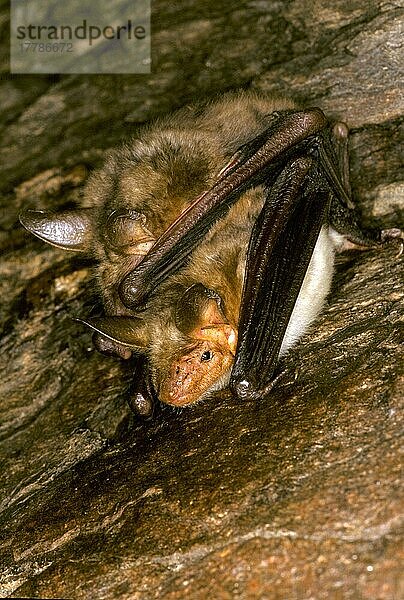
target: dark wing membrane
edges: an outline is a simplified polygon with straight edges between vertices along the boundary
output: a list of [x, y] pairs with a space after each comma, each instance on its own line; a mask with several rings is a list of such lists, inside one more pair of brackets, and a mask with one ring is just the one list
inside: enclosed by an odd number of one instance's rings
[[264, 206], [252, 232], [247, 257], [246, 272], [240, 316], [238, 345], [230, 382], [232, 388], [240, 398], [252, 397], [267, 387], [273, 377], [276, 364], [283, 339], [321, 228], [325, 221], [331, 195], [325, 187], [316, 164], [310, 158], [302, 157], [290, 162], [270, 189]]
[[258, 184], [271, 170], [273, 179], [281, 171], [290, 152], [294, 153], [297, 146], [326, 127], [327, 122], [321, 110], [315, 108], [304, 111], [281, 113], [279, 117], [269, 129], [242, 148], [237, 154], [237, 159], [230, 162], [231, 168], [227, 169], [212, 188], [194, 201], [190, 206], [157, 241], [143, 261], [124, 279], [120, 287], [120, 293], [123, 303], [129, 308], [135, 309], [143, 305], [147, 298], [168, 276], [173, 274], [185, 264], [191, 253], [214, 223], [221, 218], [238, 198], [243, 190]]
[[241, 397], [250, 397], [269, 386], [272, 379], [283, 339], [322, 225], [328, 221], [330, 202], [344, 213], [350, 211], [351, 203], [347, 180], [346, 145], [344, 126], [332, 131], [320, 109], [310, 109], [306, 111], [281, 113], [267, 130], [240, 149], [212, 188], [200, 196], [159, 239], [146, 257], [122, 282], [120, 292], [124, 304], [130, 308], [139, 308], [153, 291], [169, 276], [185, 265], [191, 253], [214, 223], [223, 216], [244, 190], [262, 183], [267, 187], [266, 202], [253, 230], [249, 246], [239, 328], [238, 348], [231, 376], [231, 387]]

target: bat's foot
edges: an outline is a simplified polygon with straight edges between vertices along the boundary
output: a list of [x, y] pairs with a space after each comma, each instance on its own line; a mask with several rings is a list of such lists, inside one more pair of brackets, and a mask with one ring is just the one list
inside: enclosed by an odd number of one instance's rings
[[366, 251], [372, 248], [382, 248], [383, 246], [392, 242], [397, 244], [396, 240], [398, 241], [399, 247], [398, 258], [403, 253], [404, 237], [404, 232], [399, 228], [389, 228], [391, 229], [377, 230], [372, 230], [371, 237], [364, 236], [363, 240], [351, 240], [347, 237], [343, 237], [343, 238], [336, 248], [337, 253], [354, 250], [361, 251]]
[[403, 253], [404, 247], [404, 231], [398, 228], [391, 228], [382, 230], [380, 235], [381, 243], [385, 244], [395, 240], [399, 240], [399, 249], [396, 258], [400, 257]]
[[239, 400], [244, 401], [252, 401], [264, 398], [270, 393], [284, 377], [287, 371], [283, 370], [265, 386], [261, 387], [246, 379], [232, 383], [230, 387], [232, 391]]

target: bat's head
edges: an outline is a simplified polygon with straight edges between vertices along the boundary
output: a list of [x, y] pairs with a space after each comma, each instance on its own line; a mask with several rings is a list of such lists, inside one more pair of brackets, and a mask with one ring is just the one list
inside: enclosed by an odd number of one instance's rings
[[94, 341], [98, 350], [128, 359], [133, 352], [148, 355], [153, 384], [160, 400], [171, 405], [184, 406], [197, 401], [211, 391], [226, 384], [235, 353], [237, 338], [236, 330], [225, 318], [220, 297], [216, 293], [200, 284], [177, 288], [165, 297], [163, 292], [146, 312], [135, 315], [123, 305], [119, 297], [118, 289], [121, 278], [137, 264], [153, 242], [153, 238], [146, 228], [143, 216], [129, 210], [112, 212], [104, 228], [103, 241], [99, 241], [98, 214], [93, 208], [54, 213], [45, 211], [27, 211], [21, 215], [21, 222], [30, 231], [45, 241], [57, 247], [80, 252], [93, 253], [97, 243], [108, 256], [99, 267], [99, 277], [108, 316], [88, 319], [83, 321], [95, 331]]
[[150, 356], [157, 393], [162, 402], [176, 406], [184, 406], [195, 402], [205, 397], [209, 392], [222, 387], [227, 383], [236, 350], [237, 338], [236, 330], [227, 320], [223, 312], [221, 298], [213, 291], [198, 283], [193, 285], [177, 296], [176, 301], [173, 305], [165, 333], [155, 337], [151, 349]]
[[156, 393], [161, 402], [179, 407], [194, 403], [207, 396], [209, 392], [223, 387], [227, 384], [236, 349], [237, 339], [236, 329], [227, 321], [221, 306], [221, 299], [215, 292], [198, 283], [191, 286], [184, 291], [174, 286], [170, 289], [166, 287], [150, 304], [145, 311], [136, 315], [100, 317], [82, 321], [96, 331], [103, 351], [111, 351], [125, 358], [125, 351], [145, 354], [148, 358], [153, 386]]

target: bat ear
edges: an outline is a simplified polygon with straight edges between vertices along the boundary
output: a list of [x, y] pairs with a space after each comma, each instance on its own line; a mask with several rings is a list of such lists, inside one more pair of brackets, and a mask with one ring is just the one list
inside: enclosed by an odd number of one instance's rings
[[54, 246], [64, 249], [74, 251], [88, 251], [91, 249], [93, 236], [93, 224], [95, 221], [95, 208], [84, 208], [75, 210], [55, 212], [27, 209], [20, 214], [20, 222], [26, 229], [44, 241]]
[[188, 335], [202, 337], [196, 333], [206, 328], [221, 325], [227, 322], [222, 311], [221, 306], [222, 301], [219, 295], [215, 292], [198, 283], [187, 289], [178, 302], [175, 315], [175, 319], [176, 325], [181, 332]]
[[127, 255], [130, 254], [146, 254], [150, 247], [154, 243], [155, 239], [151, 233], [146, 227], [146, 217], [141, 213], [127, 209], [119, 209], [113, 211], [108, 217], [104, 227], [104, 235], [116, 252]]
[[120, 345], [139, 350], [145, 349], [148, 345], [149, 341], [149, 331], [145, 320], [137, 317], [113, 316], [105, 316], [105, 317], [82, 319], [74, 319], [77, 321], [86, 325], [98, 333], [112, 341], [116, 342]]

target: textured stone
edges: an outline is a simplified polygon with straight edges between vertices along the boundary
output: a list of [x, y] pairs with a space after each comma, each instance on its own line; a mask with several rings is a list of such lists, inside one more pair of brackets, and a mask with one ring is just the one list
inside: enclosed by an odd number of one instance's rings
[[[139, 422], [130, 414], [124, 397], [130, 383], [130, 366], [94, 352], [90, 334], [71, 319], [98, 304], [90, 262], [48, 247], [24, 232], [17, 222], [21, 207], [68, 207], [77, 200], [88, 172], [100, 163], [106, 151], [134, 132], [138, 124], [196, 99], [241, 86], [291, 93], [304, 104], [317, 104], [352, 127], [351, 160], [353, 192], [366, 226], [398, 226], [402, 207], [402, 99], [400, 95], [400, 9], [398, 3], [372, 0], [266, 1], [229, 3], [165, 2], [153, 3], [152, 75], [148, 76], [3, 76], [0, 88], [0, 249], [0, 329], [0, 440], [1, 466], [0, 529], [0, 597], [139, 598], [343, 599], [394, 600], [402, 597], [400, 518], [402, 507], [399, 454], [402, 428], [402, 264], [394, 244], [383, 249], [340, 255], [329, 303], [313, 328], [283, 361], [284, 377], [268, 397], [242, 406], [225, 391], [210, 401], [181, 412], [165, 407], [151, 421]], [[8, 26], [5, 2], [0, 5], [0, 27], [5, 39]], [[1, 46], [0, 65], [7, 69], [7, 47]]]

